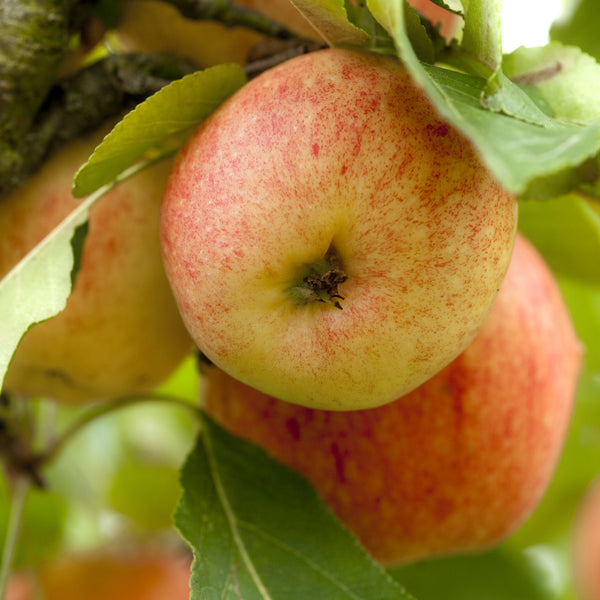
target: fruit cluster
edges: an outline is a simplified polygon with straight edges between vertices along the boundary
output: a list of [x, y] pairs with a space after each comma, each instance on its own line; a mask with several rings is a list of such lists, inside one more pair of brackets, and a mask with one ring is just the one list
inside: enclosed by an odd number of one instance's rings
[[[212, 363], [202, 371], [201, 407], [225, 428], [265, 448], [269, 454], [305, 475], [326, 502], [379, 563], [393, 565], [441, 554], [482, 551], [506, 538], [530, 515], [547, 489], [563, 445], [573, 405], [582, 357], [581, 347], [554, 276], [532, 245], [517, 232], [517, 201], [490, 174], [470, 141], [443, 119], [397, 58], [366, 51], [331, 48], [311, 52], [264, 71], [223, 104], [196, 130], [174, 160], [151, 167], [107, 193], [92, 210], [80, 268], [65, 311], [25, 333], [5, 377], [6, 392], [76, 403], [148, 392], [164, 381], [195, 347]], [[0, 203], [0, 277], [5, 274], [77, 205], [70, 190], [73, 175], [108, 129], [61, 149], [24, 185]], [[180, 55], [206, 66], [232, 59], [242, 63], [260, 38], [255, 32], [237, 36], [213, 24], [201, 24], [225, 49], [173, 29], [168, 39], [152, 31], [165, 4], [130, 0], [116, 36], [123, 49], [169, 50], [185, 39]], [[239, 3], [272, 12], [304, 36], [318, 37], [303, 20], [290, 20], [288, 3], [248, 1]]]

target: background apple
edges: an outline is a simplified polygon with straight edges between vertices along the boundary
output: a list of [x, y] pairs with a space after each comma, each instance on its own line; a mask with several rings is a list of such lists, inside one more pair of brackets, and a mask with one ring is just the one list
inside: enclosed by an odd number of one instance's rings
[[497, 185], [479, 161], [469, 142], [443, 121], [397, 60], [371, 53], [330, 48], [298, 57], [267, 71], [243, 87], [204, 122], [181, 151], [169, 179], [162, 210], [162, 246], [166, 269], [188, 331], [208, 358], [236, 378], [277, 397], [303, 405], [329, 409], [359, 409], [385, 404], [420, 384], [454, 359], [471, 342], [489, 311], [508, 265], [516, 227], [516, 199]]
[[441, 34], [449, 43], [457, 32], [461, 25], [461, 17], [439, 6], [430, 0], [408, 0], [409, 4], [428, 19], [434, 26], [439, 26]]
[[74, 553], [56, 558], [34, 571], [22, 571], [15, 574], [9, 584], [6, 600], [34, 600], [39, 597], [48, 600], [140, 600], [188, 600], [189, 596], [190, 558], [186, 555], [181, 555], [165, 550], [147, 549], [135, 551], [109, 551], [90, 553]]
[[580, 600], [600, 600], [600, 479], [596, 479], [590, 486], [582, 501], [577, 513], [574, 524], [573, 549], [573, 561], [574, 579], [580, 595]]
[[442, 554], [479, 551], [499, 542], [518, 527], [537, 505], [549, 482], [562, 447], [572, 407], [581, 359], [581, 349], [554, 277], [532, 246], [519, 236], [505, 282], [490, 315], [473, 343], [451, 364], [413, 392], [385, 406], [370, 410], [346, 412], [319, 411], [289, 404], [256, 391], [212, 366], [206, 369], [203, 398], [206, 411], [229, 430], [264, 447], [272, 455], [305, 475], [335, 512], [379, 562], [394, 564]]
[[[169, 375], [191, 349], [192, 344], [181, 321], [162, 266], [158, 234], [159, 207], [170, 163], [164, 161], [131, 178], [104, 196], [90, 211], [89, 233], [84, 246], [81, 267], [72, 293], [63, 312], [51, 319], [35, 326], [26, 333], [14, 356], [5, 378], [5, 389], [25, 395], [51, 397], [61, 401], [76, 402], [102, 397], [138, 393], [151, 389]], [[0, 276], [4, 275], [80, 202], [71, 195], [71, 181], [76, 170], [88, 157], [108, 128], [59, 150], [27, 183], [0, 202]]]
[[[116, 44], [126, 51], [140, 51], [154, 53], [168, 53], [191, 61], [199, 67], [206, 67], [222, 63], [233, 62], [244, 65], [252, 48], [264, 38], [259, 33], [240, 27], [230, 28], [216, 21], [184, 19], [174, 6], [159, 0], [127, 0], [124, 5], [120, 20], [116, 30]], [[298, 35], [311, 39], [320, 40], [318, 35], [309, 23], [288, 0], [238, 0], [237, 5], [255, 10], [284, 25]]]

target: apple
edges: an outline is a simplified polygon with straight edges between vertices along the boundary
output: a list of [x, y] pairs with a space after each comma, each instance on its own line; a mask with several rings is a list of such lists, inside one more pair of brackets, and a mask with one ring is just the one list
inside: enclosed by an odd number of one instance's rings
[[557, 284], [537, 251], [523, 238], [518, 236], [509, 271], [491, 313], [472, 344], [448, 366], [411, 393], [387, 405], [370, 410], [337, 412], [301, 407], [270, 397], [236, 380], [214, 366], [206, 368], [202, 394], [204, 410], [228, 430], [263, 447], [272, 456], [305, 475], [324, 500], [378, 561], [389, 566], [438, 555], [481, 551], [500, 542], [518, 528], [538, 504], [547, 487], [562, 448], [573, 405], [582, 351]]
[[439, 27], [441, 35], [445, 38], [447, 42], [450, 42], [460, 28], [462, 20], [460, 16], [436, 4], [430, 0], [408, 0], [409, 4], [416, 10], [427, 18], [433, 25]]
[[579, 506], [574, 522], [573, 533], [573, 569], [575, 583], [580, 595], [581, 600], [600, 600], [600, 478], [591, 484]]
[[[74, 403], [105, 397], [140, 393], [150, 390], [168, 376], [191, 350], [193, 346], [179, 315], [163, 268], [159, 244], [159, 214], [161, 199], [170, 164], [166, 161], [145, 170], [118, 186], [99, 200], [90, 211], [89, 233], [84, 246], [80, 270], [65, 309], [58, 315], [31, 328], [22, 339], [6, 374], [5, 389], [26, 396], [43, 396]], [[92, 135], [69, 144], [52, 156], [31, 179], [0, 202], [0, 277], [4, 276], [15, 264], [80, 203], [71, 195], [71, 182], [76, 169], [86, 160], [108, 129], [103, 128]]]
[[327, 49], [294, 58], [258, 76], [226, 101], [197, 129], [177, 157], [165, 193], [161, 218], [161, 237], [164, 262], [180, 311], [194, 341], [212, 362], [236, 378], [270, 395], [306, 406], [332, 410], [362, 409], [384, 404], [412, 390], [453, 360], [472, 340], [488, 314], [509, 263], [516, 229], [516, 198], [501, 187], [486, 170], [469, 142], [439, 117], [431, 103], [396, 59], [358, 50]]
[[[159, 0], [128, 0], [124, 3], [121, 16], [115, 34], [117, 47], [124, 51], [139, 51], [151, 53], [168, 53], [191, 62], [201, 68], [229, 62], [245, 64], [252, 48], [264, 38], [261, 34], [242, 27], [228, 27], [218, 21], [185, 19], [174, 6]], [[255, 10], [284, 25], [299, 35], [319, 40], [320, 38], [310, 24], [288, 0], [240, 0], [235, 4]]]
[[42, 597], [46, 600], [127, 600], [189, 600], [190, 559], [186, 556], [153, 549], [136, 551], [110, 551], [70, 554], [58, 557], [41, 566], [35, 572], [21, 571], [14, 574], [9, 583], [6, 600], [32, 600]]

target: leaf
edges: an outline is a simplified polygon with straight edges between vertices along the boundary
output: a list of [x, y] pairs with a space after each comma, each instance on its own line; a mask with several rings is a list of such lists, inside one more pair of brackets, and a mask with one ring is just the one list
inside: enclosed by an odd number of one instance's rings
[[552, 600], [554, 596], [546, 587], [537, 569], [520, 553], [513, 553], [500, 549], [471, 556], [461, 556], [433, 559], [390, 570], [391, 575], [421, 600], [526, 600]]
[[600, 125], [594, 122], [584, 126], [552, 120], [544, 127], [502, 114], [488, 111], [480, 106], [478, 99], [485, 83], [483, 79], [427, 65], [424, 69], [429, 77], [428, 88], [435, 87], [436, 104], [445, 115], [475, 143], [488, 167], [506, 187], [518, 193], [526, 190], [529, 183], [544, 176], [552, 175], [564, 168], [578, 166], [600, 149]]
[[108, 492], [108, 500], [112, 509], [128, 517], [130, 521], [142, 529], [148, 531], [169, 527], [172, 523], [172, 512], [178, 501], [179, 489], [176, 469], [166, 463], [150, 463], [132, 460], [121, 464], [111, 480]]
[[253, 600], [305, 600], [309, 598], [326, 598], [330, 600], [409, 600], [410, 596], [377, 565], [373, 562], [318, 498], [316, 493], [303, 477], [269, 458], [264, 451], [227, 433], [207, 417], [202, 416], [203, 433], [183, 468], [182, 477], [184, 493], [175, 518], [176, 524], [193, 549], [195, 558], [192, 575], [192, 600], [219, 598]]
[[0, 321], [0, 390], [11, 359], [22, 337], [31, 326], [53, 317], [65, 308], [78, 269], [89, 210], [96, 201], [120, 182], [144, 168], [149, 163], [143, 163], [126, 170], [110, 184], [102, 187], [85, 199], [30, 251], [23, 258], [0, 282], [0, 313], [3, 317]]
[[10, 271], [0, 282], [0, 313], [4, 317], [0, 321], [0, 389], [10, 361], [21, 338], [31, 325], [46, 320], [62, 311], [71, 292], [72, 274], [76, 267], [71, 240], [79, 241], [76, 232], [86, 221], [93, 198], [83, 203], [66, 218]]
[[518, 81], [532, 85], [541, 93], [556, 117], [573, 122], [585, 123], [600, 120], [600, 66], [594, 58], [584, 53], [578, 48], [554, 42], [546, 46], [537, 48], [520, 48], [504, 58], [503, 69], [507, 76]]
[[540, 251], [552, 269], [557, 273], [571, 278], [580, 279], [600, 285], [600, 213], [594, 209], [593, 204], [578, 196], [572, 195], [544, 201], [528, 200], [519, 203], [519, 228], [524, 234]]
[[179, 137], [188, 133], [245, 83], [246, 79], [243, 69], [236, 64], [215, 66], [186, 76], [169, 84], [140, 104], [123, 118], [104, 139], [89, 159], [76, 173], [73, 186], [73, 193], [77, 198], [89, 194], [101, 186], [111, 182], [126, 168], [132, 165], [146, 154], [169, 142], [169, 137], [175, 137], [176, 146], [180, 144]]
[[491, 111], [503, 113], [505, 115], [511, 116], [529, 123], [546, 127], [552, 127], [552, 121], [550, 115], [543, 111], [537, 103], [520, 87], [511, 81], [502, 71], [498, 71], [487, 84], [484, 98], [481, 100], [484, 107]]
[[346, 45], [363, 46], [368, 44], [370, 39], [369, 34], [349, 21], [344, 0], [291, 0], [292, 4], [304, 15], [319, 32], [330, 46]]
[[551, 118], [544, 126], [526, 121], [531, 119], [514, 110], [514, 117], [487, 110], [480, 104], [487, 84], [485, 78], [431, 65], [425, 65], [418, 61], [406, 34], [403, 7], [401, 0], [367, 0], [368, 5], [375, 17], [395, 39], [398, 54], [417, 83], [422, 86], [442, 116], [474, 143], [487, 167], [506, 188], [516, 193], [525, 193], [530, 182], [556, 173], [567, 168], [578, 166], [590, 157], [595, 155], [600, 147], [600, 126], [596, 121], [585, 125], [566, 123]]
[[[574, 3], [567, 3], [572, 12], [571, 14], [565, 16], [554, 23], [550, 31], [551, 39], [570, 45], [576, 46], [580, 48], [585, 52], [595, 57], [600, 61], [600, 37], [598, 33], [600, 26], [600, 14], [597, 0], [579, 0]], [[572, 9], [574, 5], [575, 10]]]

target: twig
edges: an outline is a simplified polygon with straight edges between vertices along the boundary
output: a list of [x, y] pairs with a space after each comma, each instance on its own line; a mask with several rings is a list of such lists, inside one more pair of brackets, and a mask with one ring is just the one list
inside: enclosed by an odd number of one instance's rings
[[140, 395], [130, 396], [109, 400], [89, 409], [77, 419], [58, 437], [33, 459], [34, 464], [39, 468], [52, 462], [66, 444], [86, 426], [101, 417], [130, 406], [147, 402], [163, 402], [187, 410], [197, 417], [199, 409], [188, 401], [176, 396], [165, 394], [153, 394], [151, 395]]
[[0, 598], [4, 598], [11, 572], [20, 533], [24, 508], [27, 496], [31, 488], [32, 484], [29, 478], [25, 476], [18, 476], [12, 480], [13, 485], [12, 489], [10, 510], [7, 530], [4, 542], [0, 567]]
[[164, 0], [178, 9], [182, 16], [191, 19], [200, 20], [204, 19], [217, 21], [229, 27], [240, 26], [248, 28], [271, 37], [286, 39], [296, 37], [291, 31], [282, 25], [255, 11], [238, 6], [227, 0]]

